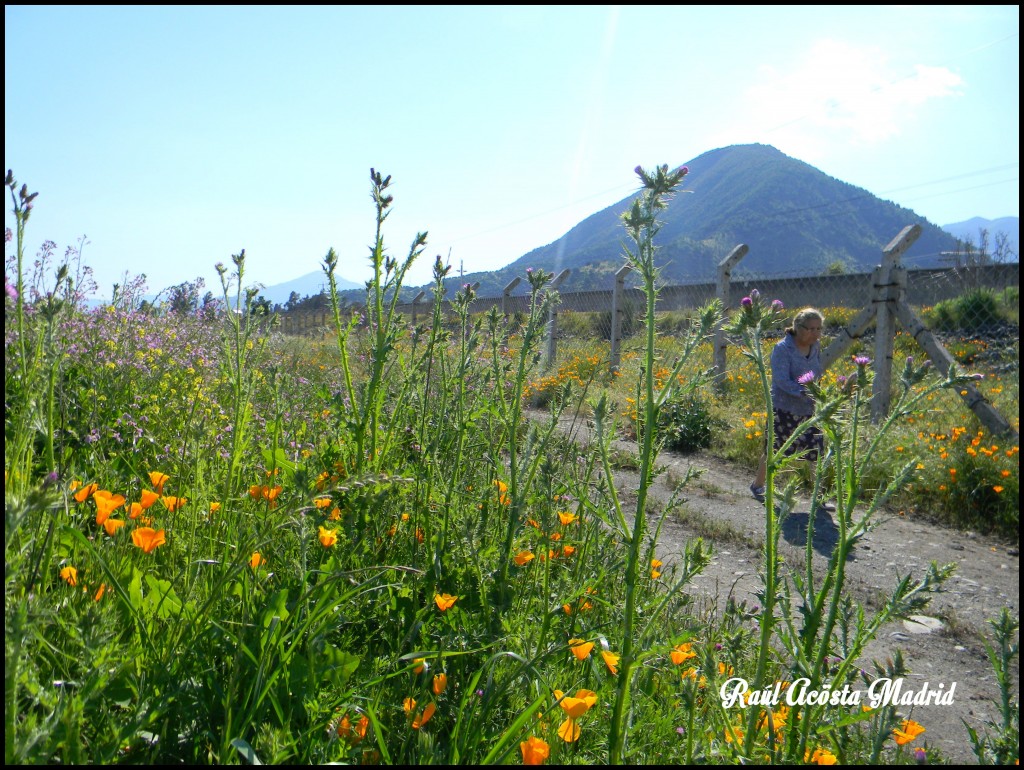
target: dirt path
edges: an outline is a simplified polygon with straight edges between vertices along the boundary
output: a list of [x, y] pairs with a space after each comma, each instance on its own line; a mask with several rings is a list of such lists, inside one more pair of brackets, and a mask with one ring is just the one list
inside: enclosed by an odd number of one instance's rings
[[[947, 690], [956, 682], [953, 706], [914, 706], [913, 718], [927, 728], [919, 741], [939, 748], [946, 760], [977, 765], [962, 719], [980, 732], [987, 721], [998, 721], [999, 692], [983, 643], [992, 636], [987, 620], [996, 618], [1004, 606], [1019, 618], [1019, 554], [1017, 546], [968, 532], [958, 532], [884, 512], [876, 528], [863, 537], [847, 563], [847, 589], [869, 612], [896, 584], [898, 575], [921, 576], [931, 562], [958, 565], [945, 590], [933, 599], [921, 623], [894, 622], [883, 626], [865, 654], [862, 667], [871, 672], [871, 660], [883, 662], [900, 649], [909, 672], [903, 688], [917, 690], [927, 682], [933, 690], [942, 682]], [[689, 593], [721, 608], [729, 595], [754, 607], [764, 530], [764, 507], [749, 495], [752, 471], [706, 454], [683, 456], [663, 451], [657, 465], [665, 467], [651, 491], [653, 505], [665, 505], [673, 488], [691, 467], [702, 474], [686, 486], [682, 511], [666, 520], [657, 546], [658, 556], [668, 566], [682, 553], [685, 542], [699, 535], [713, 543], [713, 561], [693, 582]], [[780, 549], [787, 564], [800, 569], [804, 563], [809, 499], [784, 521]], [[837, 537], [831, 515], [819, 513], [815, 521], [814, 547], [816, 571], [823, 571]], [[634, 470], [618, 469], [615, 481], [628, 514], [634, 510], [640, 475]], [[590, 440], [590, 426], [586, 420], [575, 423], [568, 419], [560, 426], [580, 444]], [[634, 442], [616, 441], [612, 449], [635, 456], [638, 448]], [[1014, 689], [1019, 686], [1019, 669], [1014, 668]]]

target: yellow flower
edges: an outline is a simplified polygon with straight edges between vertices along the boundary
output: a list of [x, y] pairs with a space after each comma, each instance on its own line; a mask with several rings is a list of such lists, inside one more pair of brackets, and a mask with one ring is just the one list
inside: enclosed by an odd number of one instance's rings
[[685, 662], [685, 661], [696, 657], [696, 653], [693, 651], [691, 643], [685, 643], [676, 646], [669, 654], [673, 664], [680, 665]]
[[925, 728], [918, 723], [912, 720], [904, 720], [899, 728], [894, 728], [893, 733], [895, 740], [898, 745], [903, 745], [913, 741], [920, 735], [925, 732]]
[[432, 690], [436, 696], [440, 696], [445, 690], [447, 686], [447, 678], [446, 674], [442, 672], [433, 677]]
[[558, 513], [559, 518], [562, 525], [569, 525], [575, 522], [577, 518], [576, 514], [566, 511]]
[[149, 527], [138, 527], [132, 533], [133, 543], [147, 554], [151, 552], [161, 545], [165, 544], [165, 534], [164, 530], [157, 531]]
[[445, 593], [441, 594], [435, 594], [434, 600], [440, 611], [444, 612], [451, 608], [456, 602], [458, 597]]
[[620, 659], [620, 655], [604, 650], [600, 651], [606, 666], [612, 675], [617, 675], [618, 671], [617, 669]]
[[588, 658], [594, 646], [594, 642], [588, 642], [583, 639], [575, 638], [569, 640], [570, 651], [577, 659], [581, 661]]
[[524, 765], [539, 765], [548, 759], [550, 752], [550, 746], [543, 740], [533, 736], [529, 736], [526, 741], [520, 743], [521, 752], [522, 752]]
[[652, 569], [651, 572], [651, 576], [652, 580], [658, 579], [662, 573], [661, 573], [660, 569], [663, 565], [663, 561], [656, 559], [651, 559], [651, 565]]
[[318, 536], [321, 543], [325, 548], [331, 547], [335, 545], [337, 541], [337, 530], [329, 530], [322, 526], [320, 526]]
[[314, 506], [318, 509], [324, 509], [330, 506], [332, 501], [328, 496], [324, 498], [318, 498], [314, 499]]
[[212, 514], [220, 511], [222, 506], [220, 502], [214, 501], [210, 502], [209, 512]]
[[77, 585], [77, 569], [74, 567], [69, 565], [61, 569], [59, 573], [60, 577], [66, 581], [69, 585], [73, 587]]

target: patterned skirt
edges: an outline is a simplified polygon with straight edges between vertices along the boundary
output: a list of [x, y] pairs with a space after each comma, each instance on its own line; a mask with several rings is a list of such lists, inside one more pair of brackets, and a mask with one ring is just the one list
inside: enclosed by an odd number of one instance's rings
[[[817, 460], [818, 454], [824, 452], [824, 437], [819, 427], [815, 426], [803, 431], [790, 447], [786, 455], [790, 455], [807, 450], [806, 459], [813, 461]], [[784, 410], [774, 409], [775, 426], [774, 445], [776, 450], [780, 449], [806, 417], [795, 415]]]

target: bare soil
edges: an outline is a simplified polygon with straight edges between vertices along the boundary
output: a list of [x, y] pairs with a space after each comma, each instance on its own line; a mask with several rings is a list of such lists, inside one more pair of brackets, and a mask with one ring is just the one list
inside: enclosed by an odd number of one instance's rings
[[[846, 590], [870, 612], [906, 573], [920, 578], [930, 563], [956, 564], [956, 571], [926, 609], [920, 623], [897, 621], [884, 625], [866, 651], [860, 667], [873, 672], [872, 660], [883, 663], [900, 650], [909, 673], [903, 688], [917, 690], [927, 682], [931, 688], [956, 686], [953, 706], [907, 706], [904, 714], [927, 728], [916, 744], [937, 747], [947, 760], [960, 764], [977, 764], [963, 720], [981, 733], [989, 722], [999, 722], [999, 692], [984, 644], [993, 637], [988, 621], [997, 617], [1004, 606], [1019, 619], [1019, 545], [975, 533], [951, 530], [890, 512], [880, 513], [877, 526], [860, 540], [846, 565]], [[694, 598], [721, 608], [730, 596], [750, 607], [757, 605], [758, 578], [764, 534], [764, 505], [753, 499], [749, 490], [753, 471], [707, 454], [685, 455], [662, 452], [656, 464], [663, 468], [651, 491], [652, 506], [664, 506], [689, 468], [701, 474], [683, 490], [684, 505], [666, 520], [655, 550], [667, 569], [682, 553], [686, 542], [699, 536], [713, 545], [713, 559], [707, 569], [692, 582], [689, 592]], [[785, 519], [779, 548], [788, 565], [803, 570], [810, 500], [805, 498], [802, 505]], [[816, 572], [823, 573], [837, 537], [832, 515], [820, 510], [816, 515], [812, 542]], [[640, 473], [627, 467], [615, 470], [616, 485], [628, 514], [634, 511]], [[591, 426], [585, 421], [566, 420], [561, 427], [578, 443], [589, 442]], [[639, 448], [633, 441], [615, 441], [613, 449], [622, 456], [635, 456]], [[1018, 693], [1019, 667], [1013, 671], [1014, 693]]]

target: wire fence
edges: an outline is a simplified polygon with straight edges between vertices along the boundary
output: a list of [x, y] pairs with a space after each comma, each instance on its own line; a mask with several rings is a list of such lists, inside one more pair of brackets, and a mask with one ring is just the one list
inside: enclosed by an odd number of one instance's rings
[[[1013, 348], [1013, 365], [1019, 368], [1019, 262], [955, 264], [949, 267], [909, 270], [900, 264], [900, 256], [920, 234], [920, 226], [907, 227], [882, 251], [883, 262], [869, 273], [767, 275], [745, 272], [740, 265], [749, 248], [741, 243], [718, 264], [717, 281], [660, 286], [656, 322], [662, 335], [685, 332], [693, 313], [714, 299], [720, 300], [727, 314], [740, 306], [741, 300], [755, 289], [767, 300], [778, 300], [794, 312], [803, 307], [817, 307], [836, 332], [836, 339], [824, 354], [831, 362], [854, 342], [875, 331], [876, 395], [873, 410], [876, 416], [887, 413], [893, 343], [899, 323], [921, 346], [943, 373], [955, 362], [941, 339], [943, 335], [984, 335], [993, 346]], [[609, 366], [613, 372], [619, 369], [622, 343], [641, 329], [646, 301], [642, 290], [625, 286], [629, 269], [627, 265], [615, 273], [608, 289], [562, 293], [550, 316], [544, 367], [555, 365], [558, 340], [607, 340], [610, 344]], [[475, 298], [471, 313], [488, 313], [497, 307], [512, 332], [530, 311], [529, 282], [518, 278], [507, 285], [501, 296]], [[961, 395], [982, 421], [997, 433], [1013, 429], [970, 385]], [[328, 323], [327, 311], [286, 315], [281, 318], [284, 333], [320, 333]], [[397, 307], [415, 326], [433, 320], [432, 307], [422, 291], [413, 301]], [[720, 327], [715, 335], [713, 370], [718, 383], [726, 376], [726, 349], [735, 344]], [[446, 324], [454, 321], [452, 305], [445, 302]], [[555, 276], [550, 287], [556, 288], [568, 274], [567, 270]]]

